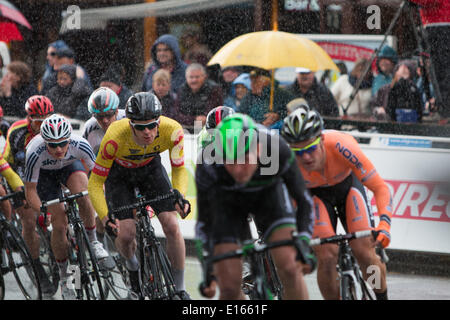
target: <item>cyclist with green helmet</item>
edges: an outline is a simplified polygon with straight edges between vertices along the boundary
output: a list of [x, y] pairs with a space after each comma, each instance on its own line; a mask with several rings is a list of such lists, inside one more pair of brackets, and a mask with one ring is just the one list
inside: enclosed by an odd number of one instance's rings
[[[302, 240], [302, 249], [297, 250], [289, 245], [271, 251], [285, 291], [283, 296], [287, 299], [308, 299], [308, 293], [303, 277], [304, 273], [311, 272], [314, 267], [314, 257], [308, 243], [313, 228], [312, 203], [299, 170], [295, 162], [295, 157], [284, 140], [277, 135], [272, 135], [265, 127], [258, 125], [247, 115], [237, 113], [223, 119], [216, 130], [214, 140], [214, 155], [201, 154], [199, 159], [215, 158], [215, 161], [205, 161], [197, 164], [196, 175], [198, 219], [196, 227], [196, 236], [208, 254], [220, 254], [238, 249], [248, 231], [247, 217], [251, 213], [266, 242], [292, 239], [292, 233], [296, 228]], [[227, 259], [214, 264], [214, 272], [220, 291], [220, 299], [243, 299], [244, 295], [241, 288], [242, 261], [237, 259]], [[203, 291], [208, 296], [214, 294], [216, 281], [212, 281], [210, 286]], [[297, 205], [295, 210], [289, 196], [295, 200]], [[265, 155], [271, 155], [269, 162]], [[297, 262], [296, 257], [302, 262]]]

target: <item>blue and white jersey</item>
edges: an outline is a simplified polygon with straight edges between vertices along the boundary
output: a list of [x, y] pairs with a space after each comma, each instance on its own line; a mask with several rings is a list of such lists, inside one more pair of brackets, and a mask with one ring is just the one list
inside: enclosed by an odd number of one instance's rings
[[[87, 120], [84, 127], [83, 136], [88, 141], [91, 146], [93, 150], [95, 155], [97, 155], [102, 140], [105, 134], [105, 132], [97, 122], [96, 118], [92, 117], [88, 120]], [[125, 109], [118, 109], [118, 112], [116, 120], [122, 119], [126, 117]]]
[[69, 165], [78, 160], [84, 160], [84, 162], [91, 171], [94, 166], [96, 158], [87, 140], [79, 136], [72, 134], [67, 152], [63, 159], [55, 159], [48, 151], [45, 141], [40, 134], [39, 134], [30, 141], [26, 148], [26, 154], [25, 167], [24, 182], [38, 182], [39, 174], [41, 169], [48, 170], [59, 170]]

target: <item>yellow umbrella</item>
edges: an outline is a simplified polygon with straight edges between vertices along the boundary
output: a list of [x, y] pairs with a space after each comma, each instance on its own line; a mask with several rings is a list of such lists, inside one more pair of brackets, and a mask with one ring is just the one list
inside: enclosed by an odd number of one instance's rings
[[290, 33], [275, 30], [273, 31], [263, 31], [250, 33], [242, 35], [232, 40], [223, 46], [211, 59], [208, 63], [208, 65], [218, 64], [222, 67], [233, 66], [252, 66], [268, 70], [272, 70], [270, 104], [269, 108], [272, 112], [273, 106], [274, 80], [274, 74], [273, 69], [285, 67], [303, 67], [314, 71], [332, 69], [330, 70], [340, 71], [328, 54], [318, 45], [313, 41], [301, 36]]
[[244, 65], [257, 67], [268, 70], [285, 67], [303, 67], [314, 71], [330, 69], [339, 71], [336, 65], [325, 51], [313, 41], [295, 34], [279, 31], [261, 31], [242, 35], [232, 40], [223, 46], [211, 59], [207, 65], [219, 64], [222, 68], [228, 66], [239, 66]]

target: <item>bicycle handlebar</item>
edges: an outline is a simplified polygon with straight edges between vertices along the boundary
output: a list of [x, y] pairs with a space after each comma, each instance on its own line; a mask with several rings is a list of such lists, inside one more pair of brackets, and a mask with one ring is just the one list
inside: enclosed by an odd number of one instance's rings
[[114, 209], [110, 211], [110, 214], [116, 214], [121, 212], [139, 208], [144, 207], [152, 203], [154, 203], [163, 200], [169, 199], [174, 197], [174, 193], [172, 191], [171, 193], [165, 194], [152, 199], [146, 200], [145, 197], [140, 197], [138, 202], [136, 202], [132, 204], [119, 207]]
[[77, 199], [78, 198], [88, 195], [88, 191], [86, 190], [75, 194], [71, 194], [67, 196], [63, 196], [59, 198], [51, 200], [44, 202], [42, 202], [41, 209], [41, 211], [46, 211], [45, 209], [49, 206], [58, 203], [60, 203]]
[[24, 191], [15, 191], [17, 192], [13, 192], [8, 194], [4, 196], [0, 196], [0, 201], [3, 201], [8, 200], [15, 197], [19, 196], [24, 195]]
[[378, 234], [378, 231], [372, 230], [366, 230], [364, 231], [357, 231], [357, 232], [338, 235], [333, 236], [326, 238], [320, 238], [312, 239], [310, 242], [310, 246], [314, 246], [324, 244], [333, 243], [337, 243], [341, 242], [345, 240], [351, 240], [364, 237], [373, 236], [375, 239]]
[[[339, 243], [345, 240], [351, 240], [366, 237], [372, 236], [375, 240], [378, 235], [380, 231], [372, 230], [367, 230], [363, 231], [357, 231], [357, 232], [338, 235], [326, 238], [318, 238], [310, 240], [310, 246], [314, 246], [324, 244], [335, 243]], [[382, 262], [387, 263], [389, 259], [384, 249], [380, 245], [376, 249], [376, 253], [379, 255]]]

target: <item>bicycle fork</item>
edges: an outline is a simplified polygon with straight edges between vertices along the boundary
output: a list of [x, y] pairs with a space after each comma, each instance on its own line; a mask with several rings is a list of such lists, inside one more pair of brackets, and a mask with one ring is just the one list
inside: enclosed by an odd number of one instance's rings
[[[339, 259], [338, 263], [336, 267], [340, 280], [346, 276], [352, 279], [355, 290], [355, 299], [360, 300], [362, 299], [362, 288], [359, 279], [360, 277], [362, 280], [362, 275], [359, 267], [353, 255], [350, 247], [347, 240], [344, 241], [339, 244], [339, 251], [338, 255]], [[340, 289], [342, 293], [342, 288], [340, 288]]]

